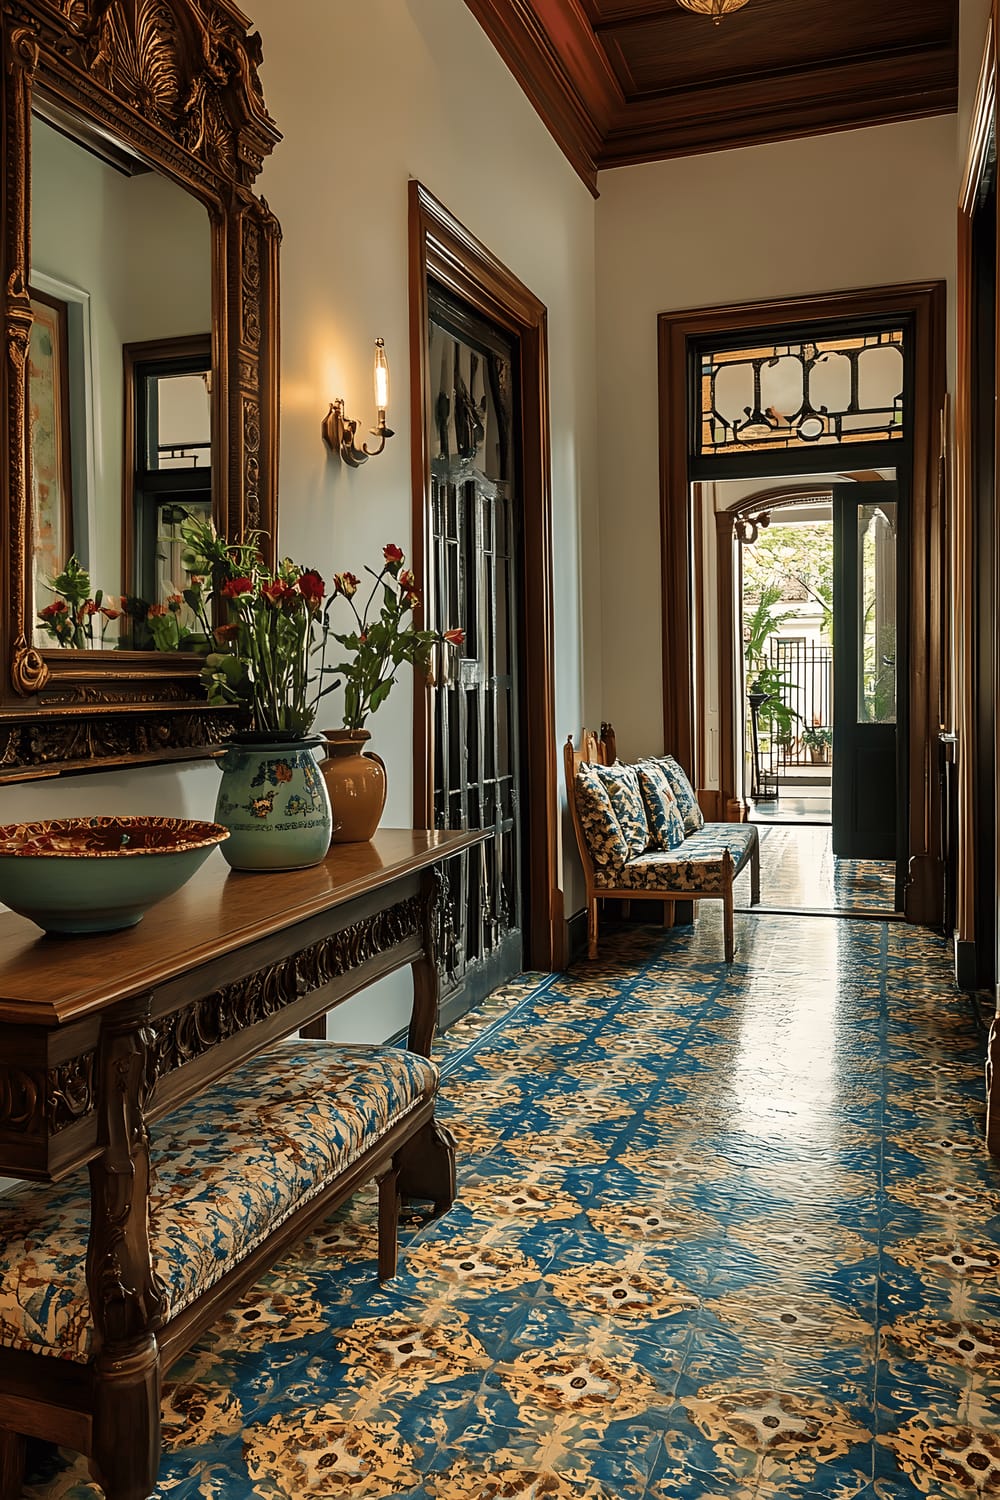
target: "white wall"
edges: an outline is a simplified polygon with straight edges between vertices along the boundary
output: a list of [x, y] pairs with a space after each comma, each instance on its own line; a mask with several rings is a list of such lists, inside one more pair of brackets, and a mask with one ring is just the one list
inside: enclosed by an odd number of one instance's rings
[[942, 277], [954, 288], [956, 178], [955, 115], [632, 167], [600, 174], [597, 220], [598, 393], [604, 435], [600, 456], [605, 715], [615, 723], [619, 746], [626, 757], [662, 748], [656, 318], [662, 312]]
[[[281, 273], [282, 354], [280, 548], [330, 574], [377, 560], [388, 540], [410, 549], [410, 432], [408, 376], [407, 179], [416, 176], [547, 305], [549, 330], [556, 630], [556, 733], [562, 739], [601, 710], [595, 393], [594, 200], [558, 150], [462, 0], [374, 0], [331, 8], [326, 0], [301, 0], [290, 28], [285, 0], [252, 0], [248, 7], [263, 39], [262, 81], [268, 106], [284, 135], [257, 184], [282, 224]], [[217, 778], [214, 768], [201, 765], [182, 771], [143, 771], [0, 789], [0, 819], [148, 806], [211, 815]], [[383, 454], [359, 470], [344, 469], [321, 442], [320, 423], [333, 396], [344, 395], [348, 415], [373, 424], [371, 359], [374, 336], [384, 336], [393, 377], [389, 423], [396, 433]], [[406, 679], [372, 720], [373, 745], [388, 762], [390, 791], [385, 822], [406, 825], [411, 818], [411, 685]], [[337, 1013], [338, 1034], [385, 1036], [403, 1023], [408, 1006], [406, 978]], [[577, 886], [567, 894], [567, 913], [583, 902]]]

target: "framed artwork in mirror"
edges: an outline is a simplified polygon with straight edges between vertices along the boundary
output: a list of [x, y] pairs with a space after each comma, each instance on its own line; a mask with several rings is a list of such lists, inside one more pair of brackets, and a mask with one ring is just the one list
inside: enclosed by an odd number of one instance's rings
[[[154, 553], [136, 551], [135, 457], [123, 414], [123, 351], [145, 344], [198, 338], [202, 351], [199, 424], [171, 443], [194, 441], [204, 481], [196, 503], [231, 540], [259, 531], [268, 546], [276, 531], [278, 302], [277, 283], [278, 224], [253, 187], [263, 162], [281, 137], [266, 109], [258, 76], [262, 44], [233, 0], [172, 0], [171, 5], [109, 5], [103, 0], [10, 0], [0, 9], [3, 227], [0, 236], [0, 283], [8, 358], [0, 364], [0, 408], [6, 428], [0, 461], [0, 780], [209, 754], [236, 727], [231, 711], [207, 706], [199, 681], [201, 659], [190, 650], [165, 650], [119, 627], [54, 639], [39, 614], [54, 597], [49, 584], [74, 554], [103, 595], [124, 595], [154, 559], [166, 510], [146, 527]], [[90, 343], [84, 369], [73, 352], [78, 306], [51, 291], [65, 284], [83, 289]]]
[[36, 613], [51, 602], [46, 594], [46, 581], [55, 577], [74, 550], [70, 431], [68, 356], [68, 317], [66, 303], [32, 286], [30, 293], [32, 316], [28, 373], [33, 574], [33, 595]]

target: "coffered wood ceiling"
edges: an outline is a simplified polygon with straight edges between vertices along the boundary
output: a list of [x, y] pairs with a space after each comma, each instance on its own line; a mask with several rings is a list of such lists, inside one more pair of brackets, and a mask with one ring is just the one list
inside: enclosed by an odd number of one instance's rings
[[957, 105], [958, 0], [753, 0], [717, 25], [669, 0], [465, 0], [576, 170], [595, 192], [598, 169], [954, 111]]

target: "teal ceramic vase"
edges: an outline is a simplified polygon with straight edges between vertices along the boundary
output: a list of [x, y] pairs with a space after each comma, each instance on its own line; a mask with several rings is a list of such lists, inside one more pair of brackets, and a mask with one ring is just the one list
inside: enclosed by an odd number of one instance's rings
[[233, 869], [264, 872], [287, 871], [319, 864], [329, 849], [332, 820], [328, 792], [311, 750], [323, 742], [318, 736], [289, 742], [233, 741], [220, 760], [222, 775], [215, 812], [215, 821], [229, 830], [230, 836], [222, 846], [224, 856]]

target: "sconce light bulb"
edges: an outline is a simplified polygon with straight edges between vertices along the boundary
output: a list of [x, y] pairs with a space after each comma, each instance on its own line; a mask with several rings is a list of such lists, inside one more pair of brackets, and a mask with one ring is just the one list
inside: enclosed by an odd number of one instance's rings
[[384, 424], [384, 418], [389, 402], [389, 372], [382, 338], [376, 338], [375, 345], [374, 376], [375, 404], [379, 415], [379, 422]]

